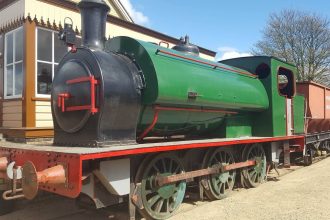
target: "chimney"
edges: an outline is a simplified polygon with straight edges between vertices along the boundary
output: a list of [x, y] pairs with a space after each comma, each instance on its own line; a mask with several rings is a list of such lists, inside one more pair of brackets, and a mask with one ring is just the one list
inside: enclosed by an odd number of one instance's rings
[[98, 49], [102, 50], [104, 47], [104, 43], [106, 38], [105, 35], [106, 23], [107, 15], [111, 8], [102, 0], [82, 0], [78, 5], [81, 13], [81, 17], [82, 39], [82, 45], [92, 49], [98, 50]]

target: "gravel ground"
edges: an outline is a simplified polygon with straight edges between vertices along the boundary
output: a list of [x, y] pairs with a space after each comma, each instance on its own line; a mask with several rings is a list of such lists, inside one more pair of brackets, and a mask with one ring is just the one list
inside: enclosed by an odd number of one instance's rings
[[308, 167], [304, 167], [284, 176], [280, 177], [278, 181], [270, 181], [254, 189], [242, 190], [223, 200], [215, 201], [195, 207], [188, 211], [184, 211], [173, 217], [169, 220], [197, 219], [210, 220], [216, 219], [227, 220], [241, 219], [239, 220], [252, 219], [256, 220], [275, 219], [299, 220], [310, 219], [326, 220], [330, 219], [330, 157]]
[[[281, 177], [276, 181], [270, 181], [254, 189], [240, 189], [233, 192], [227, 199], [210, 202], [201, 202], [193, 199], [187, 199], [180, 209], [178, 214], [169, 220], [204, 219], [219, 219], [224, 220], [228, 219], [232, 220], [257, 219], [263, 220], [268, 219], [297, 219], [301, 220], [306, 219], [330, 219], [330, 157], [308, 167], [293, 167], [290, 169], [282, 169], [281, 174], [286, 173], [295, 170], [295, 171]], [[60, 197], [52, 197], [47, 199], [43, 199], [27, 205], [21, 203], [21, 208], [13, 213], [0, 217], [1, 220], [83, 220], [91, 219], [93, 220], [110, 219], [127, 219], [126, 211], [126, 207], [118, 207], [99, 210], [98, 211], [81, 209], [76, 206], [74, 201]]]

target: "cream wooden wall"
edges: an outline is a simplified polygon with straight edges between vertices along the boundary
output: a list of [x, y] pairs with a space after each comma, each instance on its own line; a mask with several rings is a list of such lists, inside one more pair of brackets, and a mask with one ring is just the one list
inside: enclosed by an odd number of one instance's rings
[[80, 31], [80, 14], [63, 8], [48, 4], [47, 3], [35, 0], [26, 0], [25, 9], [25, 14], [26, 16], [30, 14], [31, 17], [34, 18], [36, 14], [38, 20], [42, 19], [41, 18], [45, 21], [49, 20], [52, 24], [55, 20], [56, 25], [57, 24], [61, 23], [63, 25], [65, 17], [69, 17], [73, 20], [74, 26], [75, 27], [77, 27]]
[[36, 104], [36, 127], [53, 127], [53, 124], [51, 112], [51, 107], [50, 102], [42, 101], [37, 101]]
[[[63, 22], [66, 17], [70, 17], [73, 21], [75, 27], [77, 26], [78, 29], [81, 30], [81, 25], [80, 14], [63, 8], [48, 4], [47, 3], [36, 0], [25, 0], [26, 2], [25, 9], [25, 13], [26, 15], [30, 14], [31, 17], [34, 17], [36, 14], [38, 19], [43, 18], [45, 21], [49, 20], [52, 24], [54, 20], [58, 25], [60, 21], [63, 26]], [[107, 1], [109, 6], [111, 7], [110, 14], [116, 17], [122, 18], [122, 17], [111, 1]], [[72, 0], [72, 1], [77, 3], [81, 1], [79, 0]]]
[[3, 127], [18, 128], [22, 127], [22, 101], [20, 100], [16, 101], [9, 101], [3, 102]]

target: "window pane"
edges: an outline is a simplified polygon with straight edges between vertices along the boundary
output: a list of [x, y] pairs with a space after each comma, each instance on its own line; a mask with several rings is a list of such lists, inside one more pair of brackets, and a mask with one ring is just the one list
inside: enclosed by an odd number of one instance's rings
[[20, 95], [22, 94], [23, 84], [23, 64], [22, 62], [15, 65], [15, 95]]
[[13, 33], [9, 33], [11, 34], [6, 35], [6, 64], [9, 64], [13, 62]]
[[19, 30], [15, 32], [15, 61], [21, 61], [23, 58], [23, 28], [20, 28]]
[[38, 62], [37, 69], [37, 81], [38, 79], [37, 86], [37, 90], [38, 94], [50, 94], [52, 79], [52, 65]]
[[38, 49], [37, 54], [38, 52], [38, 60], [52, 62], [52, 33], [53, 32], [41, 29], [39, 29], [37, 30], [38, 34]]
[[55, 56], [54, 59], [56, 63], [60, 62], [60, 61], [64, 55], [68, 52], [68, 49], [64, 42], [58, 39], [57, 34], [58, 33], [54, 33], [55, 37], [54, 35], [54, 52]]
[[6, 96], [12, 96], [13, 94], [13, 66], [11, 65], [6, 67], [6, 85], [5, 83], [6, 89]]

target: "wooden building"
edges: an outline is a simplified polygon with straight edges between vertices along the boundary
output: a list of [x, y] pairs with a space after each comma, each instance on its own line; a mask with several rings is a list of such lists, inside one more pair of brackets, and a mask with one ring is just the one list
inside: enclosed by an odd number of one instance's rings
[[[46, 137], [52, 137], [53, 133], [53, 127], [50, 103], [50, 91], [51, 85], [58, 63], [67, 50], [63, 43], [58, 40], [57, 35], [58, 31], [62, 28], [65, 18], [70, 17], [78, 34], [80, 33], [80, 15], [76, 4], [81, 0], [0, 0], [0, 97], [0, 132], [7, 138], [19, 140], [25, 140], [33, 138]], [[129, 15], [119, 0], [106, 0], [111, 9], [107, 19], [107, 36], [111, 37], [124, 35], [151, 42], [158, 43], [165, 40], [171, 47], [178, 43], [178, 39], [166, 35], [141, 26], [134, 23]], [[201, 57], [208, 59], [214, 59], [215, 52], [200, 47]]]

